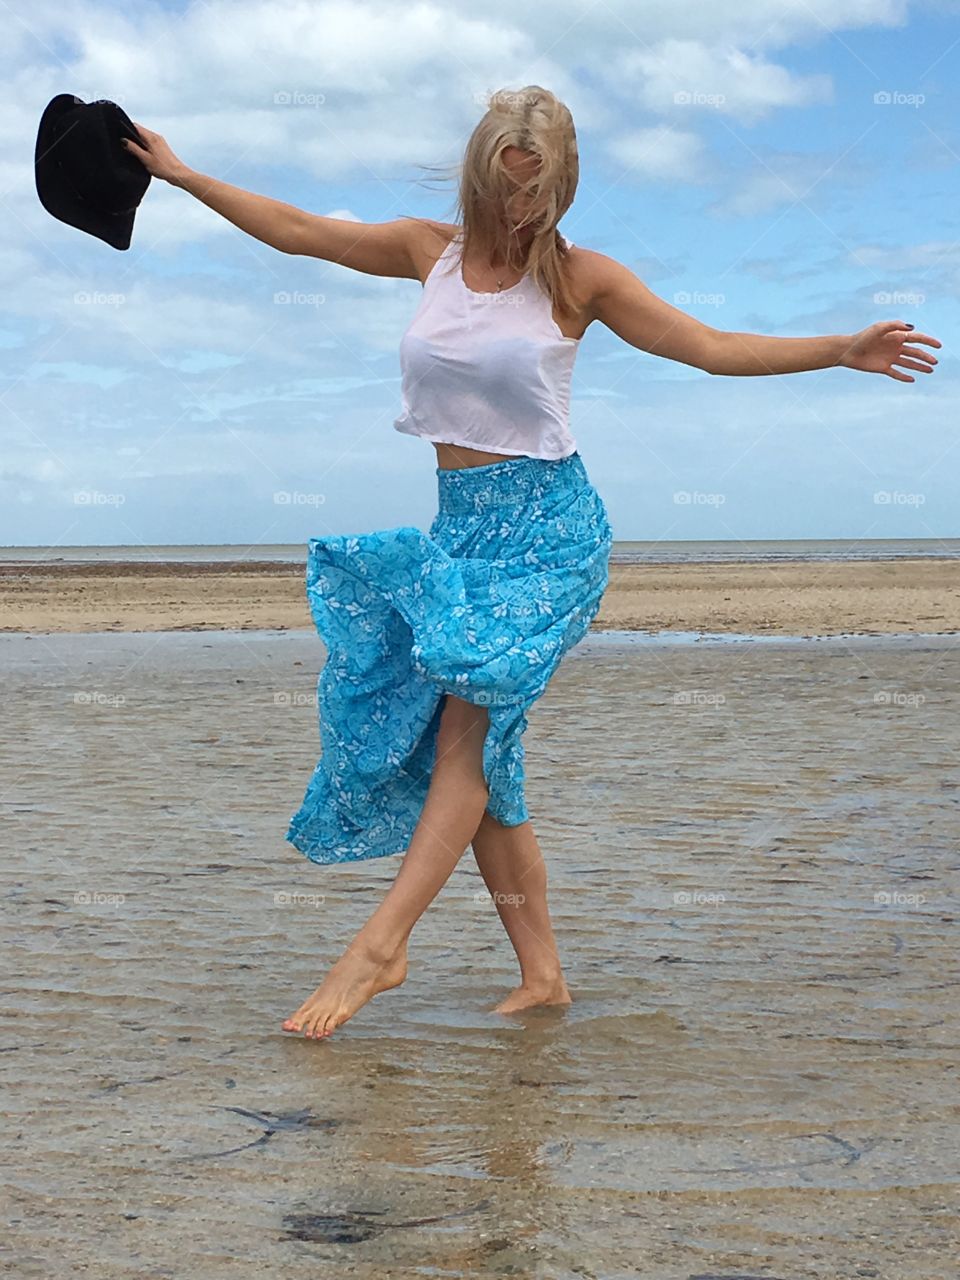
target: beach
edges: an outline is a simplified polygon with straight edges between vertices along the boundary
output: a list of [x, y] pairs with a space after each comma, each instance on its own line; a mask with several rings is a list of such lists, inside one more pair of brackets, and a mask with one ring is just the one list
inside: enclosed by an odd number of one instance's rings
[[[959, 652], [955, 637], [903, 636], [667, 642], [628, 632], [592, 633], [569, 654], [529, 718], [527, 796], [548, 867], [552, 908], [573, 1006], [503, 1018], [490, 1010], [516, 982], [513, 955], [469, 850], [412, 935], [408, 981], [375, 999], [329, 1041], [314, 1044], [279, 1029], [387, 891], [399, 859], [317, 868], [282, 839], [318, 753], [315, 690], [324, 650], [312, 629], [0, 635], [6, 694], [0, 777], [6, 830], [3, 1005], [0, 1040], [7, 1132], [2, 1154], [6, 1224], [0, 1274], [19, 1277], [302, 1277], [499, 1276], [679, 1280], [954, 1280], [960, 1212], [956, 1075]], [[228, 575], [151, 578], [149, 602], [131, 577], [61, 577], [62, 603], [48, 579], [45, 622], [76, 620], [74, 592], [107, 593], [111, 625], [129, 627], [148, 604], [184, 625], [222, 625], [249, 591], [294, 623], [297, 573], [222, 580], [205, 612], [199, 592]], [[688, 626], [695, 615], [671, 604], [658, 617]]]
[[[609, 583], [592, 630], [632, 630], [802, 635], [960, 633], [960, 579], [956, 559], [880, 559], [876, 560], [611, 564]], [[0, 630], [35, 632], [144, 631], [227, 629], [303, 629], [312, 625], [305, 594], [303, 563], [266, 560], [190, 561], [154, 559], [135, 562], [0, 562]]]

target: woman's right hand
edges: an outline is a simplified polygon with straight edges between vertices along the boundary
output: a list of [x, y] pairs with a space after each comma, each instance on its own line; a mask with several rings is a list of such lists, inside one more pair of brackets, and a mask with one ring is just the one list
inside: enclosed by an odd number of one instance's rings
[[136, 129], [147, 145], [144, 147], [127, 138], [121, 139], [121, 143], [129, 152], [137, 157], [152, 176], [163, 179], [175, 185], [180, 185], [178, 179], [189, 170], [173, 152], [162, 135], [147, 128], [139, 122], [133, 121]]

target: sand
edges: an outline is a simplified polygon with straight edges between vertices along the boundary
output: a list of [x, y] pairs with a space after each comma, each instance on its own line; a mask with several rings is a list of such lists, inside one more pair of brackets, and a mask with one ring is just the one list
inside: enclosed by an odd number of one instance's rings
[[[593, 629], [816, 635], [960, 632], [960, 573], [954, 561], [930, 559], [848, 563], [808, 562], [653, 565], [612, 565], [609, 585]], [[135, 563], [0, 565], [0, 630], [34, 632], [93, 631], [153, 631], [219, 629], [303, 629], [312, 625], [305, 597], [303, 565], [272, 562], [188, 564], [159, 562]]]
[[569, 654], [530, 717], [527, 744], [528, 800], [547, 860], [556, 930], [575, 1004], [569, 1009], [503, 1019], [489, 1010], [515, 982], [513, 955], [469, 852], [412, 935], [408, 982], [373, 1001], [330, 1041], [313, 1044], [279, 1030], [386, 891], [400, 860], [318, 868], [282, 840], [319, 750], [313, 698], [323, 646], [305, 631], [0, 636], [6, 695], [0, 778], [5, 821], [3, 1006], [0, 1045], [5, 1101], [3, 1275], [25, 1280], [86, 1276], [102, 1280], [459, 1276], [685, 1280], [955, 1280], [959, 1232], [957, 1062], [960, 655], [954, 638], [640, 644], [593, 634]]

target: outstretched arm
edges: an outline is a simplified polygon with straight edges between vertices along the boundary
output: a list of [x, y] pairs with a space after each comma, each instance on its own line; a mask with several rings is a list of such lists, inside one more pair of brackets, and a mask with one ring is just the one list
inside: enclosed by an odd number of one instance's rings
[[629, 268], [602, 254], [591, 254], [592, 314], [629, 344], [639, 349], [716, 374], [743, 376], [791, 373], [839, 366], [885, 374], [899, 381], [914, 382], [914, 378], [893, 368], [894, 364], [930, 374], [937, 359], [911, 342], [941, 348], [938, 339], [911, 331], [912, 327], [898, 321], [880, 321], [859, 332], [797, 339], [719, 330], [705, 324], [656, 296]]
[[317, 257], [369, 274], [392, 277], [419, 278], [416, 263], [415, 220], [401, 219], [384, 223], [364, 223], [315, 215], [289, 204], [242, 189], [189, 168], [173, 152], [161, 135], [134, 121], [147, 146], [141, 147], [127, 139], [122, 141], [151, 174], [185, 190], [246, 233], [284, 253]]

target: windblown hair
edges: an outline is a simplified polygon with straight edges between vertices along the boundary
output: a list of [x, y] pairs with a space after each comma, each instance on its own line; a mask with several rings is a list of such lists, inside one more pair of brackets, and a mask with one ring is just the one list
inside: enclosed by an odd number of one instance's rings
[[[573, 202], [579, 179], [579, 161], [575, 129], [570, 110], [551, 92], [535, 84], [516, 91], [501, 89], [489, 96], [487, 110], [470, 135], [459, 171], [459, 187], [455, 219], [464, 228], [461, 252], [452, 256], [451, 270], [461, 271], [463, 256], [474, 255], [481, 260], [506, 262], [511, 273], [529, 272], [562, 315], [573, 312], [569, 281], [563, 260], [567, 253], [556, 224]], [[529, 207], [518, 225], [533, 224], [536, 229], [528, 247], [526, 260], [522, 260], [506, 224], [505, 215], [510, 198], [518, 198]], [[532, 177], [521, 184], [502, 163], [501, 155], [510, 146], [536, 155], [540, 163]]]

